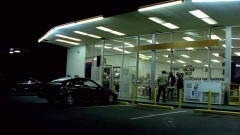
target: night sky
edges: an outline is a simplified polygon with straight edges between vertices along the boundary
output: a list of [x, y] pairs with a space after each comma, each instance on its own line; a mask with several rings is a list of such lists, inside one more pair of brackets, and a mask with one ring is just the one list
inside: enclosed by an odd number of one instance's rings
[[[66, 74], [66, 59], [67, 49], [56, 45], [45, 43], [38, 43], [37, 40], [54, 26], [99, 15], [102, 15], [106, 17], [137, 10], [141, 6], [159, 2], [164, 0], [92, 0], [84, 1], [80, 0], [76, 1], [71, 0], [65, 1], [55, 0], [15, 1], [9, 1], [11, 0], [1, 3], [1, 33], [0, 58], [1, 66], [0, 64], [0, 69], [5, 71], [8, 76], [17, 78], [19, 76], [31, 76], [43, 81], [47, 81]], [[10, 55], [8, 52], [10, 48], [19, 48], [23, 50], [21, 54]]]

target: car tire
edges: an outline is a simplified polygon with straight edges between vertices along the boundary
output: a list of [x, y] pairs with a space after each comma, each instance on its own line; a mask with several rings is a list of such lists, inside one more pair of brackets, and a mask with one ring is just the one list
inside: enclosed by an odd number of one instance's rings
[[69, 95], [65, 98], [67, 98], [66, 101], [67, 104], [69, 105], [73, 105], [74, 103], [74, 97], [73, 99], [72, 95]]
[[11, 96], [16, 95], [16, 88], [15, 87], [11, 87], [9, 93]]
[[111, 104], [114, 103], [114, 96], [112, 95], [108, 95], [107, 98], [107, 102]]

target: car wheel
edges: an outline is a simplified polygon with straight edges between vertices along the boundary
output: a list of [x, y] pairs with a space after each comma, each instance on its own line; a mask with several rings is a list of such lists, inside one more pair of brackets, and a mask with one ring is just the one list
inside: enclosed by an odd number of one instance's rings
[[68, 105], [72, 105], [74, 103], [74, 99], [70, 94], [69, 96], [68, 94], [67, 99], [66, 101]]
[[10, 89], [10, 95], [16, 95], [16, 88], [12, 87]]
[[108, 95], [107, 102], [110, 103], [114, 103], [114, 96], [112, 95]]

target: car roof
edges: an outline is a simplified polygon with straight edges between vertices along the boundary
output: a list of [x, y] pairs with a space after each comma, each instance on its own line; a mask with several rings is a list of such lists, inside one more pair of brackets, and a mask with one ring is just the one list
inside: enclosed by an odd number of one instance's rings
[[88, 78], [78, 77], [62, 77], [55, 79], [50, 82], [61, 82], [69, 80], [78, 78], [79, 79], [86, 79], [90, 80]]

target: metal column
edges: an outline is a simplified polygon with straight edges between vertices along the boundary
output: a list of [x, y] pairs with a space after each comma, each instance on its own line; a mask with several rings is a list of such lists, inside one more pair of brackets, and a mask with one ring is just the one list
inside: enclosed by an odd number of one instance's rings
[[[155, 88], [155, 72], [156, 58], [156, 51], [154, 50], [152, 50], [152, 54], [151, 57], [152, 55], [151, 60], [151, 79], [150, 83], [151, 91], [151, 95], [153, 95]], [[152, 44], [156, 44], [156, 35], [154, 34], [152, 34]], [[156, 99], [153, 100], [156, 101]]]
[[232, 49], [231, 51], [232, 41], [232, 28], [231, 26], [227, 26], [226, 29], [226, 58], [224, 73], [225, 73], [224, 75], [224, 79], [227, 84], [230, 84], [231, 82], [231, 57]]

